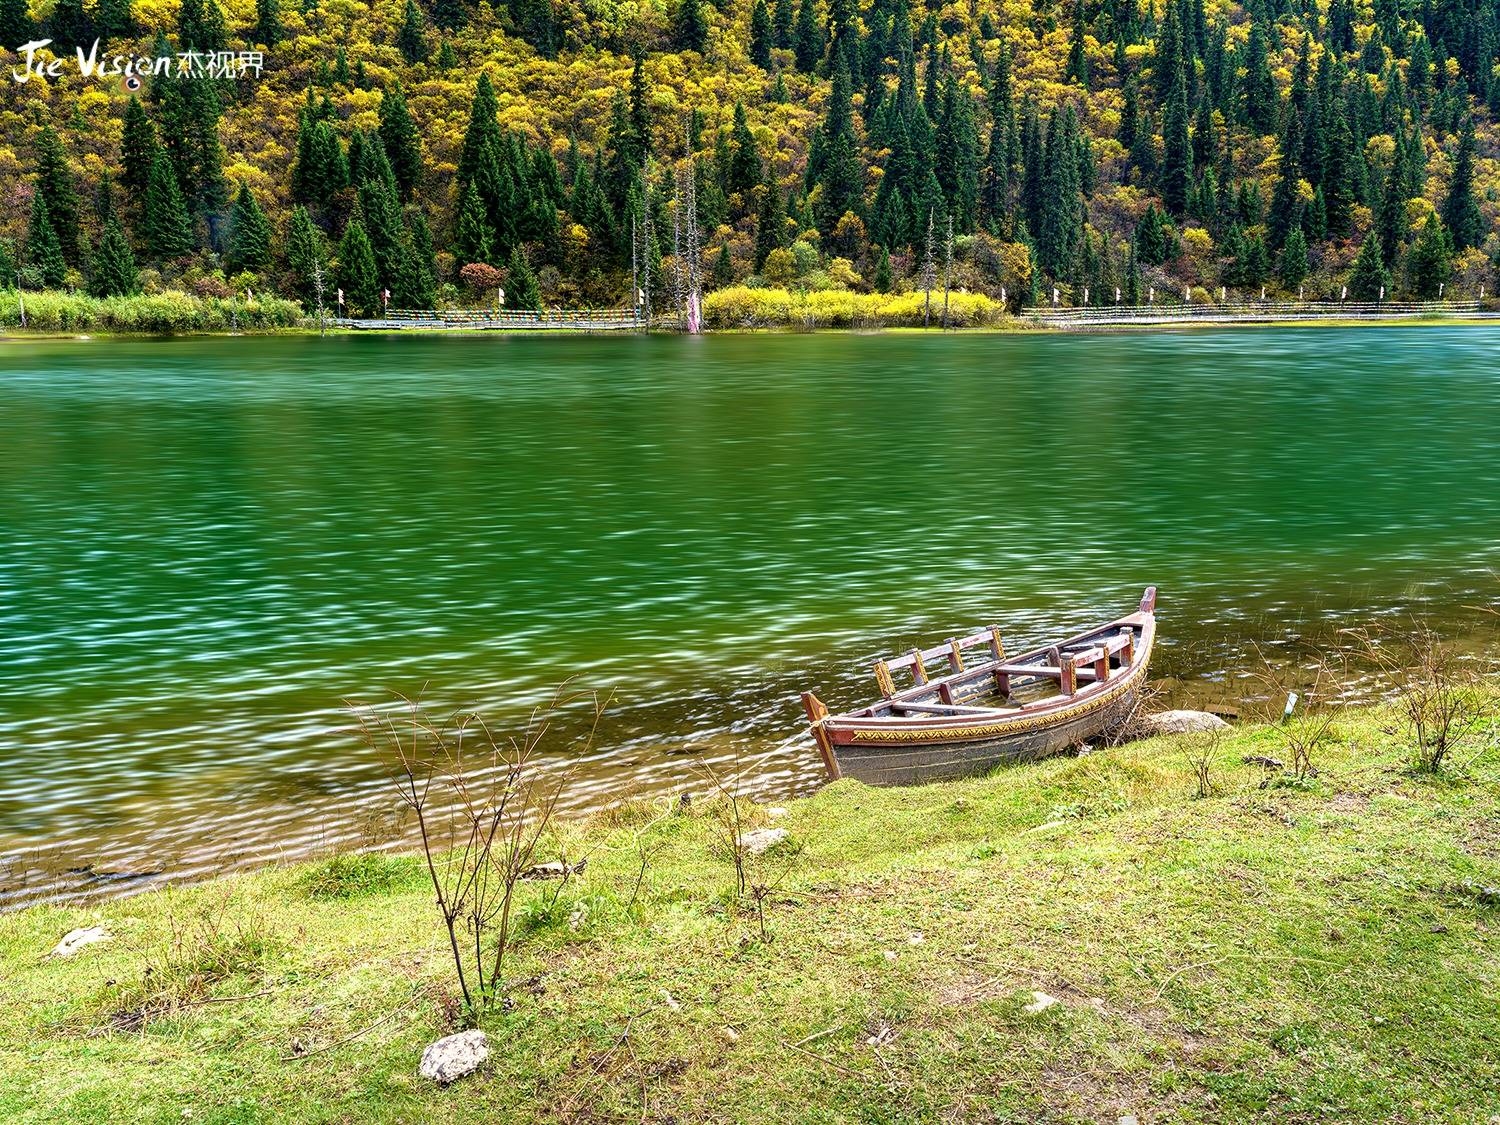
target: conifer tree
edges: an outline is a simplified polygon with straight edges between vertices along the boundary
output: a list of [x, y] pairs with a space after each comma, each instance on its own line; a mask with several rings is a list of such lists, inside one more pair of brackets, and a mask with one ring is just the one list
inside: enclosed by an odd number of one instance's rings
[[353, 312], [373, 313], [381, 307], [380, 286], [371, 245], [362, 222], [357, 216], [348, 223], [339, 247], [336, 275], [338, 287], [344, 291], [346, 308]]
[[[68, 48], [82, 47], [86, 49], [96, 35], [95, 25], [81, 0], [57, 0], [46, 22], [48, 35], [59, 45]], [[19, 42], [13, 47], [20, 47]]]
[[821, 60], [826, 46], [823, 29], [817, 18], [813, 0], [801, 0], [798, 11], [794, 35], [795, 64], [798, 70], [807, 73], [813, 73]]
[[130, 37], [135, 33], [136, 28], [128, 0], [99, 0], [96, 9], [96, 30], [99, 36], [105, 43]]
[[1383, 260], [1383, 252], [1378, 234], [1372, 233], [1366, 239], [1357, 258], [1348, 283], [1349, 296], [1360, 301], [1373, 301], [1380, 298], [1382, 291], [1389, 290], [1390, 278]]
[[226, 34], [223, 14], [216, 0], [182, 0], [179, 16], [179, 39], [184, 49], [211, 53], [223, 50], [226, 45]]
[[509, 307], [522, 310], [538, 310], [541, 305], [540, 291], [536, 277], [530, 267], [523, 249], [517, 245], [512, 251], [507, 263], [506, 276], [508, 286], [506, 297]]
[[132, 95], [128, 101], [124, 112], [121, 145], [121, 183], [133, 194], [137, 195], [145, 191], [157, 145], [155, 130], [138, 98]]
[[91, 294], [98, 297], [124, 296], [138, 292], [139, 284], [134, 258], [126, 236], [116, 220], [110, 219], [104, 226], [98, 243], [93, 254], [88, 288]]
[[231, 211], [226, 265], [234, 272], [249, 270], [261, 272], [271, 265], [270, 226], [262, 210], [247, 185], [242, 183]]
[[729, 286], [734, 282], [733, 265], [727, 242], [715, 257], [711, 273], [712, 288], [721, 289]]
[[772, 52], [774, 41], [774, 32], [771, 21], [770, 13], [765, 0], [755, 0], [750, 25], [749, 56], [752, 62], [768, 72], [773, 66]]
[[763, 200], [757, 219], [755, 250], [755, 267], [758, 272], [763, 269], [767, 258], [773, 250], [784, 248], [786, 244], [786, 226], [787, 214], [784, 197], [773, 176], [768, 176], [763, 195]]
[[834, 59], [834, 73], [827, 115], [818, 137], [823, 149], [819, 174], [822, 191], [817, 203], [815, 216], [818, 229], [829, 235], [844, 214], [851, 212], [859, 216], [863, 211], [864, 168], [857, 151], [857, 140], [854, 132], [850, 77], [843, 56]]
[[1160, 214], [1154, 203], [1149, 204], [1135, 228], [1132, 245], [1138, 261], [1147, 265], [1162, 265], [1167, 259], [1168, 254], [1165, 235], [1162, 229]]
[[1074, 81], [1086, 91], [1090, 89], [1091, 81], [1091, 73], [1086, 51], [1085, 37], [1086, 31], [1083, 0], [1075, 0], [1074, 9], [1065, 74], [1067, 78]]
[[0, 0], [0, 44], [12, 50], [34, 38], [36, 27], [30, 16], [28, 0]]
[[678, 0], [674, 15], [672, 36], [675, 47], [679, 50], [689, 50], [701, 53], [706, 49], [708, 37], [708, 23], [703, 11], [701, 0]]
[[794, 11], [794, 0], [771, 0], [772, 8], [773, 42], [777, 48], [788, 50], [793, 49], [795, 16]]
[[1297, 288], [1305, 280], [1309, 269], [1307, 241], [1300, 227], [1294, 227], [1287, 236], [1278, 265], [1278, 275], [1283, 286], [1289, 290]]
[[383, 94], [380, 106], [379, 134], [402, 199], [409, 199], [413, 190], [420, 180], [423, 168], [420, 137], [411, 118], [402, 87], [397, 83]]
[[44, 285], [49, 288], [59, 288], [63, 283], [67, 268], [58, 237], [49, 212], [45, 195], [39, 189], [33, 197], [26, 247], [27, 264], [39, 274]]
[[1128, 249], [1123, 284], [1123, 300], [1126, 305], [1133, 306], [1140, 304], [1141, 286], [1141, 278], [1135, 242], [1131, 242]]
[[1258, 20], [1252, 25], [1246, 49], [1245, 64], [1246, 70], [1242, 98], [1242, 119], [1258, 133], [1265, 134], [1274, 131], [1279, 110], [1279, 100], [1269, 63], [1264, 29]]
[[428, 55], [428, 48], [425, 36], [425, 21], [420, 10], [414, 0], [406, 0], [402, 24], [395, 41], [396, 45], [407, 63], [414, 64], [425, 60]]
[[1186, 208], [1189, 190], [1193, 180], [1193, 157], [1188, 128], [1187, 86], [1185, 74], [1180, 60], [1163, 117], [1162, 198], [1167, 210], [1174, 215], [1181, 215]]
[[406, 221], [407, 258], [410, 264], [410, 286], [403, 295], [402, 302], [406, 307], [426, 309], [436, 304], [437, 270], [435, 254], [428, 225], [420, 209], [412, 208], [408, 214]]
[[1049, 121], [1046, 144], [1039, 227], [1037, 241], [1041, 267], [1049, 277], [1060, 278], [1064, 276], [1073, 259], [1081, 231], [1080, 206], [1077, 157], [1076, 120], [1072, 107], [1068, 106], [1061, 112], [1054, 111]]
[[[317, 299], [316, 277], [319, 270], [327, 267], [327, 246], [323, 235], [313, 222], [306, 208], [299, 206], [294, 209], [287, 226], [285, 259], [293, 289], [302, 300], [305, 307], [312, 308]], [[323, 300], [328, 301], [330, 295], [325, 292]]]
[[164, 150], [158, 149], [154, 157], [142, 207], [139, 235], [149, 255], [159, 261], [171, 260], [191, 252], [194, 244], [190, 219], [169, 160]]
[[727, 171], [726, 190], [730, 193], [746, 193], [763, 180], [762, 163], [754, 136], [750, 131], [743, 102], [736, 102], [729, 141], [732, 153]]
[[54, 127], [49, 124], [43, 127], [37, 138], [37, 159], [36, 191], [45, 197], [47, 210], [65, 261], [70, 265], [79, 264], [79, 202], [73, 179], [61, 141]]
[[1441, 209], [1442, 222], [1451, 235], [1454, 249], [1460, 251], [1480, 244], [1484, 237], [1484, 224], [1473, 189], [1474, 172], [1475, 138], [1473, 119], [1469, 116], [1463, 123], [1448, 190]]
[[882, 244], [876, 266], [873, 281], [874, 288], [881, 293], [890, 293], [893, 284], [892, 269], [888, 249]]
[[1407, 199], [1405, 163], [1405, 147], [1398, 136], [1393, 161], [1388, 173], [1375, 218], [1375, 230], [1379, 237], [1383, 264], [1388, 268], [1395, 262], [1400, 248], [1407, 235], [1408, 229], [1406, 205]]
[[1440, 295], [1443, 283], [1449, 280], [1452, 270], [1452, 245], [1448, 234], [1437, 214], [1430, 214], [1407, 255], [1407, 282], [1414, 296], [1426, 300], [1435, 299]]
[[250, 36], [252, 42], [268, 47], [275, 47], [281, 40], [283, 32], [280, 13], [280, 0], [256, 0], [256, 21]]
[[492, 263], [494, 258], [493, 234], [475, 185], [471, 183], [465, 187], [455, 221], [453, 239], [454, 253], [461, 264], [476, 262]]
[[974, 229], [978, 206], [979, 168], [978, 138], [973, 116], [972, 102], [966, 90], [961, 89], [958, 82], [951, 75], [944, 85], [942, 107], [934, 140], [937, 172], [947, 212], [959, 233], [968, 234]]

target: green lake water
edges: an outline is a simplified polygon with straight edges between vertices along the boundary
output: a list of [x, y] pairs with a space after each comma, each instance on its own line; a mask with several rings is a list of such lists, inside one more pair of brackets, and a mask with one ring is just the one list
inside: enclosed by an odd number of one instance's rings
[[616, 696], [568, 799], [578, 809], [634, 791], [702, 787], [697, 761], [755, 760], [756, 786], [767, 796], [804, 792], [819, 782], [796, 695], [811, 686], [835, 709], [871, 695], [870, 659], [997, 621], [1017, 643], [1126, 611], [1148, 583], [1161, 587], [1158, 672], [1181, 696], [1232, 691], [1250, 643], [1281, 644], [1384, 614], [1413, 611], [1458, 630], [1470, 605], [1500, 601], [1500, 329], [1423, 327], [1068, 336], [898, 334], [679, 338], [369, 337], [0, 343], [0, 903], [198, 874], [368, 839], [395, 804], [382, 766], [350, 736], [343, 701], [421, 692], [437, 708], [473, 703], [506, 726], [564, 679]]

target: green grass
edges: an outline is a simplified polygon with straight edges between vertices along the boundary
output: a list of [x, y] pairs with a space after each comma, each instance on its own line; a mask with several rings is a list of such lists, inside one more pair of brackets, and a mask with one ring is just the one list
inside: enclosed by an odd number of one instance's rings
[[[782, 880], [767, 909], [768, 942], [730, 894], [733, 873], [705, 807], [650, 820], [635, 808], [569, 829], [571, 857], [590, 850], [587, 873], [566, 884], [526, 884], [507, 1009], [484, 1018], [495, 1050], [487, 1070], [443, 1091], [416, 1076], [420, 1048], [453, 1027], [451, 970], [419, 866], [405, 858], [345, 857], [80, 909], [35, 908], [0, 919], [0, 1121], [1112, 1122], [1129, 1112], [1144, 1122], [1488, 1122], [1500, 1100], [1500, 767], [1492, 754], [1445, 778], [1416, 777], [1386, 715], [1365, 713], [1342, 720], [1311, 785], [1262, 788], [1244, 754], [1278, 754], [1275, 731], [1241, 727], [1224, 742], [1216, 796], [1198, 800], [1182, 744], [1164, 739], [1006, 770], [986, 779], [905, 790], [874, 790], [844, 781], [787, 807], [793, 848], [767, 854], [754, 878]], [[117, 936], [65, 962], [43, 958], [63, 932], [99, 919]], [[1039, 1015], [1024, 1011], [1035, 989], [1062, 1001]], [[642, 849], [650, 862], [636, 894]]]

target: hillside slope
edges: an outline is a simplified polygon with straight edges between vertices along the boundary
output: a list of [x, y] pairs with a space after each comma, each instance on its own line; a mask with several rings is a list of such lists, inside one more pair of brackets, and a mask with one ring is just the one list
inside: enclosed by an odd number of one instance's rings
[[[0, 0], [0, 44], [52, 37], [61, 75], [12, 84], [0, 113], [0, 274], [32, 286], [87, 285], [101, 295], [178, 285], [207, 294], [273, 288], [309, 303], [342, 287], [350, 309], [415, 305], [486, 300], [504, 283], [509, 305], [625, 303], [634, 261], [651, 269], [658, 309], [700, 273], [708, 289], [741, 283], [886, 291], [942, 282], [1026, 302], [1044, 298], [1143, 301], [1149, 289], [1328, 294], [1472, 297], [1494, 289], [1500, 43], [1495, 0], [1363, 4], [1154, 0], [917, 4], [901, 0], [675, 0], [659, 3], [417, 0], [234, 0], [56, 0], [52, 5]], [[81, 78], [70, 45], [99, 37], [101, 55], [260, 50], [263, 68], [237, 78], [147, 77], [137, 94], [120, 78]]]

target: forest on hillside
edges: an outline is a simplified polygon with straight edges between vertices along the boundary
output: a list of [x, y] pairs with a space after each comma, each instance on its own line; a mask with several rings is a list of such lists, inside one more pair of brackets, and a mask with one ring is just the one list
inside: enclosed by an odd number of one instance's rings
[[[0, 111], [0, 284], [114, 294], [272, 292], [330, 306], [339, 288], [350, 311], [455, 305], [491, 304], [502, 285], [509, 307], [625, 305], [636, 275], [662, 308], [685, 286], [900, 292], [943, 286], [1027, 302], [1138, 303], [1149, 289], [1254, 295], [1472, 297], [1496, 285], [1500, 199], [1500, 2], [1491, 0], [1254, 0], [929, 0], [508, 0], [0, 0], [0, 44], [9, 50], [46, 37], [62, 73], [10, 84]], [[161, 73], [137, 83], [80, 75], [73, 48], [99, 38], [101, 53], [153, 57], [259, 51], [264, 67], [235, 77]]]

